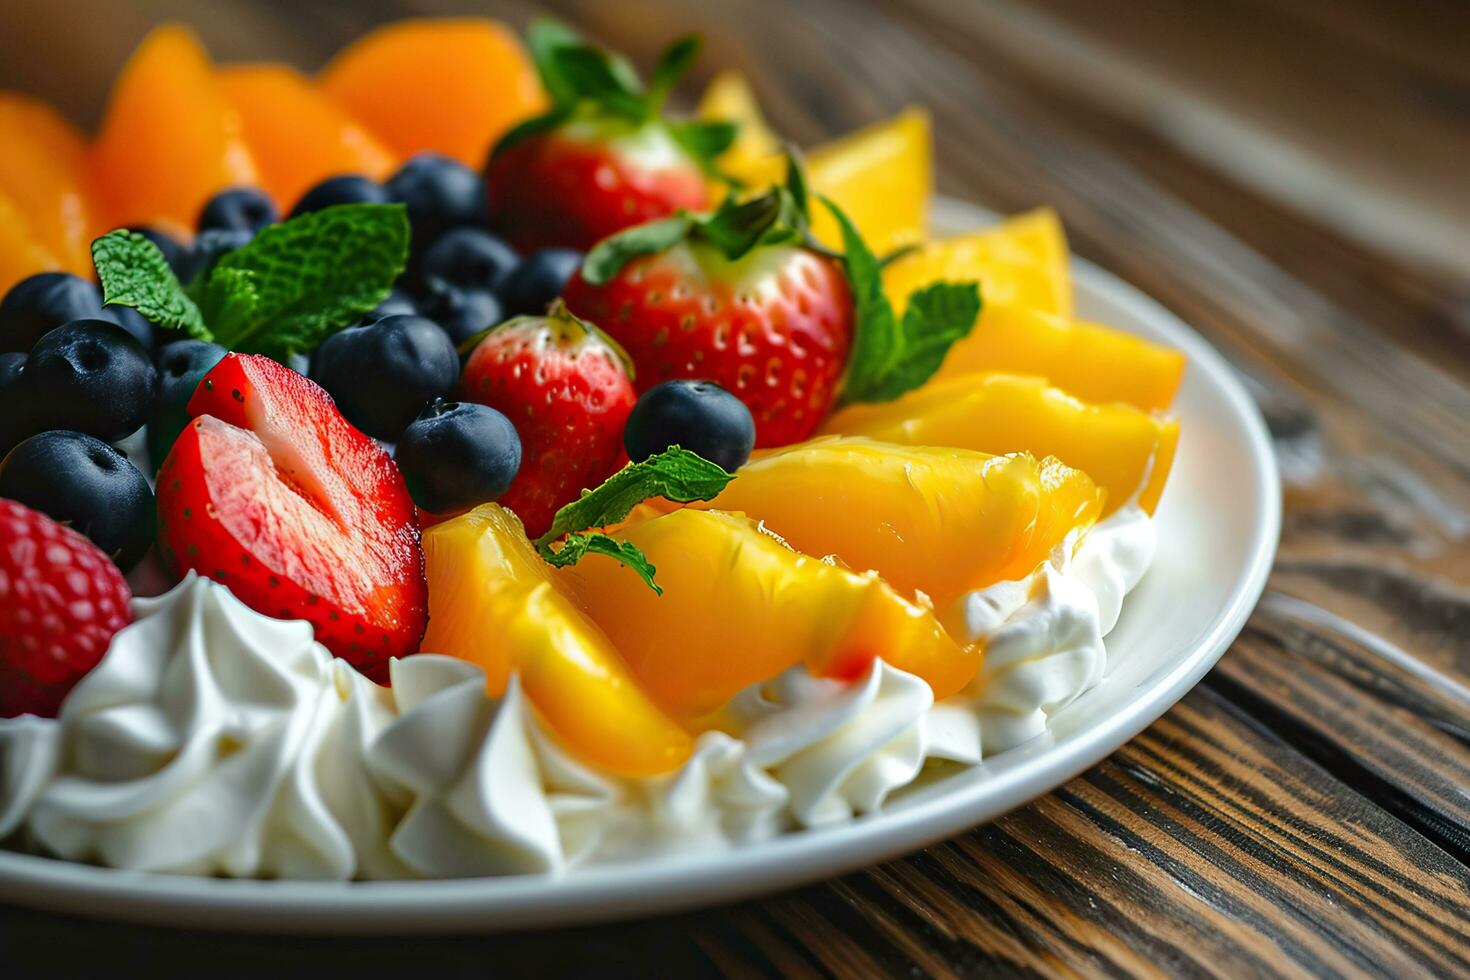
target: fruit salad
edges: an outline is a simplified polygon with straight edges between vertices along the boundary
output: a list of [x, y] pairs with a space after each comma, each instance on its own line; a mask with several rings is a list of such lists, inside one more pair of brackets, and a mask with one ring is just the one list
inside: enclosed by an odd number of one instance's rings
[[185, 26], [162, 26], [143, 41], [116, 81], [99, 129], [88, 135], [32, 97], [0, 91], [0, 753], [0, 842], [59, 859], [178, 874], [347, 880], [542, 873], [695, 848], [729, 848], [878, 811], [922, 776], [970, 766], [1045, 733], [1052, 716], [1104, 677], [1105, 638], [1154, 557], [1154, 522], [1181, 433], [1169, 410], [1186, 366], [1181, 354], [1076, 315], [1062, 226], [1045, 208], [951, 238], [930, 233], [932, 150], [927, 113], [916, 107], [832, 142], [798, 151], [764, 120], [749, 80], [720, 71], [697, 99], [681, 85], [701, 40], [680, 37], [645, 71], [559, 22], [534, 21], [523, 35], [487, 19], [396, 22], [353, 43], [313, 75], [283, 64], [217, 65]]

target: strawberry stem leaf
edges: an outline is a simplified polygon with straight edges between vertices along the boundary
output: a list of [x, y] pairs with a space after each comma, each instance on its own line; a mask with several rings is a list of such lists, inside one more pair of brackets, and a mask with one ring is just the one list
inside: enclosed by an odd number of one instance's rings
[[662, 53], [651, 74], [647, 100], [655, 113], [662, 107], [675, 86], [689, 70], [698, 56], [702, 47], [702, 38], [697, 35], [686, 35], [675, 40]]
[[589, 251], [583, 262], [581, 273], [585, 280], [595, 286], [609, 282], [629, 261], [638, 256], [663, 252], [686, 238], [694, 224], [694, 219], [684, 211], [670, 217], [656, 220], [631, 228], [602, 240]]

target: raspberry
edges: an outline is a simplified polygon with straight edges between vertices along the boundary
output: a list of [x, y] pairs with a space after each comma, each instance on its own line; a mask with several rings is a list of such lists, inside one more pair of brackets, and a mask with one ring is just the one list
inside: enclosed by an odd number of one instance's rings
[[26, 713], [53, 717], [72, 686], [99, 662], [114, 634], [130, 621], [130, 591], [120, 572], [107, 555], [78, 532], [16, 502], [0, 499], [0, 718]]

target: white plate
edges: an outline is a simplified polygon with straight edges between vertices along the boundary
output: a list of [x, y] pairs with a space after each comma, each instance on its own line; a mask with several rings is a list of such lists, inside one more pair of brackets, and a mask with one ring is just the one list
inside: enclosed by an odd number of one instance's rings
[[[1055, 715], [1050, 733], [912, 794], [899, 805], [836, 828], [796, 833], [732, 853], [677, 857], [575, 871], [560, 877], [533, 876], [414, 882], [333, 883], [231, 880], [116, 871], [0, 851], [0, 901], [78, 913], [165, 924], [257, 931], [354, 933], [471, 931], [613, 919], [721, 902], [805, 883], [894, 857], [981, 824], [1046, 793], [1104, 758], [1164, 713], [1212, 667], [1243, 626], [1264, 586], [1274, 556], [1280, 521], [1280, 487], [1269, 440], [1259, 413], [1228, 366], [1206, 342], [1155, 302], [1092, 263], [1073, 260], [1080, 314], [1181, 349], [1191, 361], [1175, 409], [1184, 426], [1171, 480], [1158, 512], [1159, 547], [1154, 567], [1129, 600], [1108, 645], [1111, 666], [1102, 684]], [[995, 216], [960, 202], [941, 200], [934, 215], [941, 230], [960, 231], [991, 223]]]

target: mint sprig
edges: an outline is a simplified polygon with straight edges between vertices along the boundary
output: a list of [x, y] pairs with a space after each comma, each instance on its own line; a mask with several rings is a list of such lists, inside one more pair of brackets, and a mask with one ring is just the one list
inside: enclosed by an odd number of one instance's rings
[[134, 232], [114, 231], [92, 243], [94, 260], [106, 302], [133, 307], [150, 320], [240, 352], [266, 354], [280, 360], [312, 350], [330, 334], [351, 324], [382, 302], [405, 266], [409, 242], [409, 224], [402, 204], [344, 204], [303, 215], [261, 230], [250, 243], [222, 257], [205, 278], [186, 289], [171, 272], [158, 249]]
[[882, 286], [882, 267], [844, 212], [825, 196], [821, 200], [840, 225], [844, 244], [844, 263], [854, 302], [855, 326], [852, 347], [840, 397], [845, 402], [887, 402], [927, 382], [940, 367], [951, 346], [974, 328], [982, 306], [978, 282], [936, 282], [912, 293], [902, 318], [896, 316]]
[[573, 564], [589, 553], [609, 556], [633, 569], [657, 594], [663, 594], [655, 579], [656, 569], [638, 547], [594, 530], [625, 519], [635, 506], [651, 498], [661, 497], [680, 502], [713, 499], [735, 477], [718, 465], [676, 445], [641, 462], [628, 464], [595, 489], [583, 491], [581, 497], [557, 510], [550, 529], [533, 543], [547, 562], [560, 567]]

